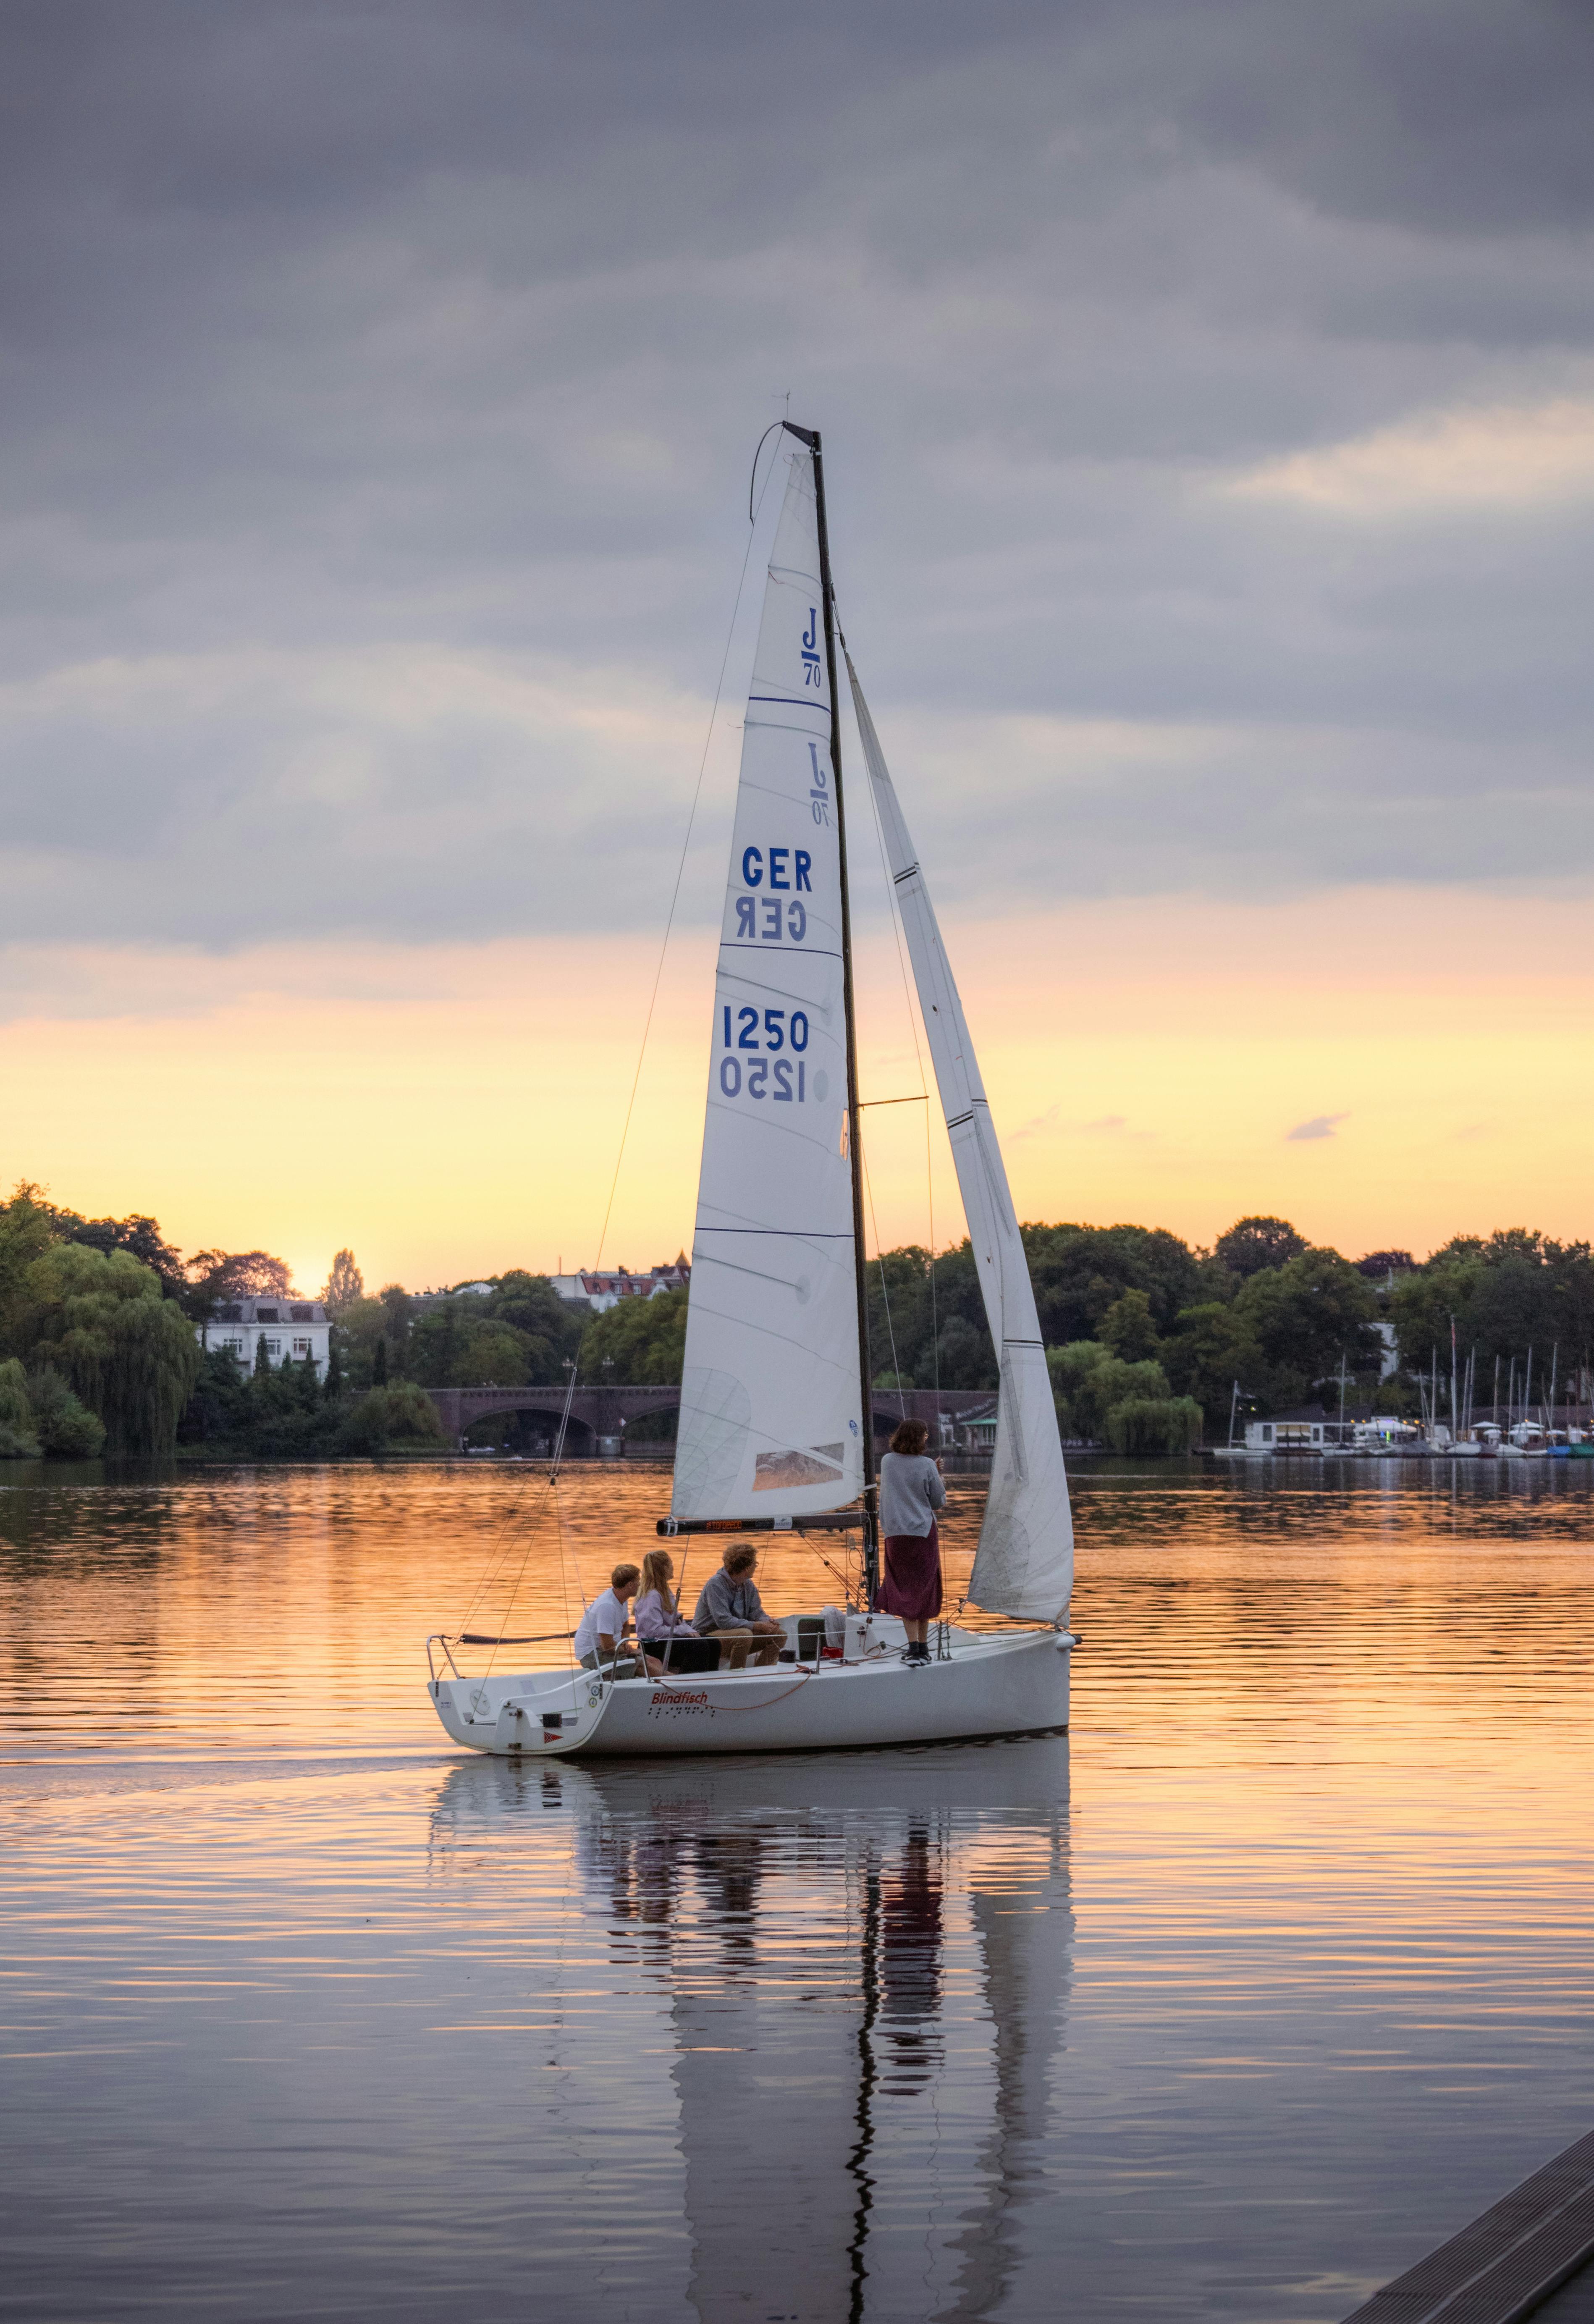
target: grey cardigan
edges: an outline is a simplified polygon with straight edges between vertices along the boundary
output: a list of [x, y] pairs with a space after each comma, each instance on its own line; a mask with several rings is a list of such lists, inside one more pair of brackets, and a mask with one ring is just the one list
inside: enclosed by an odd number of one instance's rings
[[907, 1455], [887, 1452], [881, 1459], [880, 1471], [880, 1528], [883, 1537], [927, 1536], [934, 1524], [935, 1512], [945, 1506], [945, 1487], [933, 1459], [926, 1455]]
[[695, 1610], [692, 1626], [701, 1634], [712, 1633], [715, 1628], [742, 1626], [765, 1616], [758, 1589], [750, 1576], [733, 1579], [722, 1569], [710, 1575], [702, 1591]]

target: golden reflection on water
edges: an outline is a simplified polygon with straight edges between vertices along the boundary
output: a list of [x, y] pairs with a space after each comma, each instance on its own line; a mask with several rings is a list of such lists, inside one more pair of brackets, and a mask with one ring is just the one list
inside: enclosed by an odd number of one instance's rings
[[[1464, 1473], [1094, 1469], [1077, 1479], [1080, 1575], [1072, 1736], [928, 1751], [526, 1770], [453, 1753], [422, 1694], [424, 1634], [456, 1626], [495, 1546], [505, 1561], [484, 1627], [568, 1628], [573, 1584], [648, 1546], [668, 1483], [657, 1470], [567, 1471], [558, 1523], [502, 1533], [509, 1499], [537, 1508], [542, 1477], [482, 1467], [228, 1471], [110, 1484], [16, 1471], [0, 1480], [6, 1948], [5, 2178], [25, 2200], [0, 2311], [34, 2318], [431, 2316], [439, 2305], [576, 2317], [1334, 2319], [1594, 2119], [1590, 1998], [1591, 1497], [1580, 1468]], [[810, 1553], [788, 1541], [768, 1550], [765, 1596], [781, 1610], [835, 1594]], [[981, 1492], [957, 1478], [946, 1531], [954, 1595], [967, 1573]]]

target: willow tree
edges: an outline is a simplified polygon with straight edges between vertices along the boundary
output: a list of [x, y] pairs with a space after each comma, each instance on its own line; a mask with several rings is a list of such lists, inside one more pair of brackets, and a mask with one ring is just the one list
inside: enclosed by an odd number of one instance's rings
[[41, 1449], [33, 1420], [24, 1369], [15, 1358], [0, 1362], [0, 1459], [37, 1457]]
[[59, 1214], [43, 1198], [42, 1189], [31, 1182], [20, 1181], [9, 1201], [0, 1202], [0, 1356], [14, 1357], [23, 1352], [27, 1341], [25, 1284], [29, 1268], [59, 1236]]
[[158, 1277], [122, 1250], [106, 1253], [75, 1243], [57, 1243], [33, 1262], [24, 1280], [31, 1360], [56, 1367], [82, 1402], [105, 1424], [107, 1453], [140, 1456], [170, 1453], [177, 1425], [198, 1377], [200, 1359], [195, 1334], [175, 1301], [163, 1298]]

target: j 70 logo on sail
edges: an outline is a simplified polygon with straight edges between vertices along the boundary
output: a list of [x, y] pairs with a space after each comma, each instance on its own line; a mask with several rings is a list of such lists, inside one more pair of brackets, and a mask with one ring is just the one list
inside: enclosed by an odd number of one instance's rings
[[802, 651], [804, 683], [817, 687], [823, 687], [822, 667], [818, 647], [817, 609], [810, 607], [810, 622], [803, 634]]

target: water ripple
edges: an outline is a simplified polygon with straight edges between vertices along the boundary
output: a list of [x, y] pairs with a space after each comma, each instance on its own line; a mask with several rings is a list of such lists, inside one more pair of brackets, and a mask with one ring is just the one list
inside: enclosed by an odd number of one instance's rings
[[[647, 1545], [667, 1481], [651, 1471], [575, 1472], [554, 1514], [534, 1473], [510, 1530], [502, 1470], [270, 1470], [94, 1482], [0, 1472], [0, 1814], [5, 1815], [4, 2166], [14, 2220], [0, 2311], [34, 2324], [521, 2313], [714, 2319], [1182, 2318], [1329, 2322], [1589, 2124], [1591, 2074], [1589, 1543], [1594, 1500], [1580, 1472], [1237, 1472], [1103, 1465], [1080, 1478], [1075, 1722], [1070, 1738], [808, 1759], [523, 1768], [454, 1754], [421, 1693], [424, 1634], [456, 1623], [493, 1554], [501, 1577], [481, 1618], [568, 1628], [574, 1587]], [[822, 1603], [835, 1586], [800, 1544], [779, 1544], [766, 1563], [765, 1592], [779, 1608]], [[981, 1494], [957, 1478], [945, 1533], [954, 1590], [967, 1578]]]

